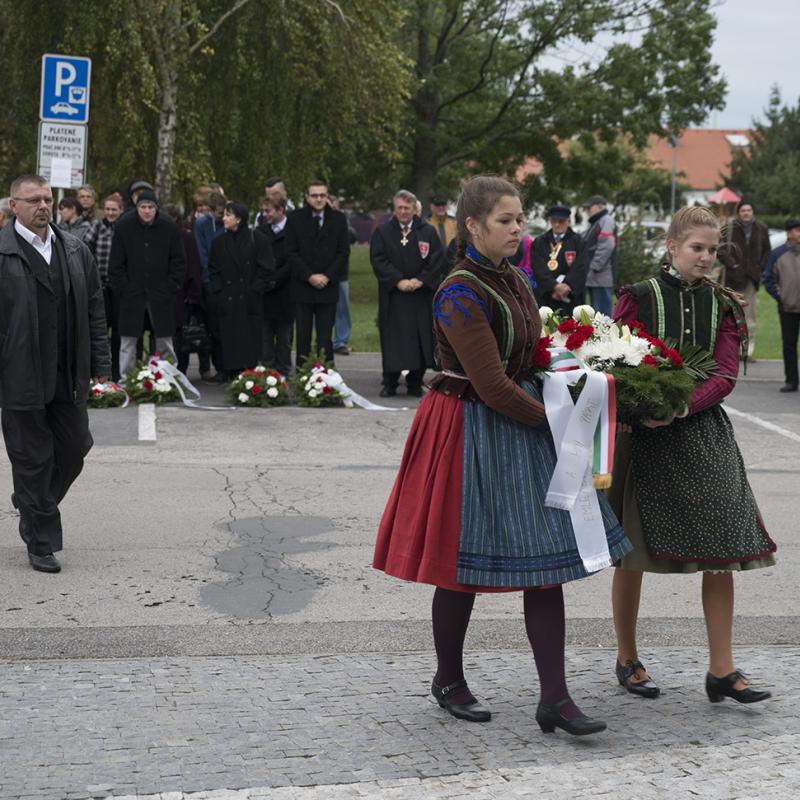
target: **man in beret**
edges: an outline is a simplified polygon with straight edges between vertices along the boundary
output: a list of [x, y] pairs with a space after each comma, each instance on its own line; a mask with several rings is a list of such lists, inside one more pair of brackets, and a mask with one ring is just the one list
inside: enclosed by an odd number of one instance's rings
[[186, 270], [186, 257], [179, 228], [168, 216], [159, 213], [157, 197], [151, 190], [143, 189], [137, 195], [135, 214], [123, 217], [116, 223], [109, 262], [109, 279], [114, 296], [119, 300], [118, 318], [120, 341], [119, 369], [122, 382], [136, 364], [136, 342], [143, 333], [147, 319], [155, 332], [155, 342], [150, 342], [150, 353], [157, 352], [175, 362], [176, 358], [172, 339], [175, 329], [175, 296], [182, 288]]
[[780, 392], [798, 392], [798, 336], [800, 332], [800, 219], [792, 218], [785, 223], [787, 242], [771, 251], [763, 277], [765, 288], [778, 303], [782, 339], [785, 376], [785, 385], [780, 388]]
[[534, 241], [531, 250], [531, 269], [532, 277], [536, 284], [535, 295], [539, 304], [570, 314], [575, 306], [582, 302], [586, 279], [587, 264], [582, 257], [584, 247], [583, 240], [570, 226], [571, 211], [569, 207], [558, 203], [549, 207], [547, 211], [549, 230]]
[[441, 192], [433, 195], [431, 199], [428, 221], [436, 231], [440, 239], [443, 250], [447, 250], [449, 244], [455, 238], [457, 227], [455, 218], [448, 213], [448, 198], [446, 194]]

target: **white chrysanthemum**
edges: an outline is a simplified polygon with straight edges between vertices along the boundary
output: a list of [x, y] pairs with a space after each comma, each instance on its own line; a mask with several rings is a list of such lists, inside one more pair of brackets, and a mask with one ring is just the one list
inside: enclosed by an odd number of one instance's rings
[[248, 395], [244, 393], [239, 393], [238, 398], [239, 402], [243, 403], [247, 403], [249, 401], [249, 397]]
[[266, 379], [266, 384], [269, 386], [273, 387], [277, 385], [278, 381], [274, 376], [268, 376]]
[[153, 374], [149, 369], [142, 369], [137, 375], [137, 380], [143, 380], [152, 378]]
[[273, 386], [273, 387], [267, 389], [267, 395], [271, 398], [275, 398], [279, 395], [278, 389]]
[[539, 312], [541, 319], [543, 323], [548, 321], [553, 315], [553, 309], [547, 306], [543, 306], [539, 308]]
[[249, 390], [253, 388], [254, 384], [253, 380], [249, 380], [244, 384], [245, 388], [245, 389]]
[[319, 393], [318, 391], [314, 389], [310, 389], [308, 392], [308, 396], [311, 398], [315, 398], [317, 397]]
[[265, 372], [266, 372], [266, 367], [262, 366], [263, 365], [259, 365], [254, 368], [254, 372], [261, 374]]
[[310, 380], [306, 382], [304, 386], [305, 391], [307, 392], [312, 389], [312, 383]]

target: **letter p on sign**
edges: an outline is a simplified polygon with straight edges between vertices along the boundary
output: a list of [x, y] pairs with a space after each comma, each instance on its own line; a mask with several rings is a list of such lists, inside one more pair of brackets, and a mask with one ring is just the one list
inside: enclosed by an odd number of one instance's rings
[[55, 92], [56, 97], [61, 97], [63, 87], [68, 87], [74, 82], [77, 76], [77, 72], [72, 63], [63, 61], [58, 61], [56, 65]]

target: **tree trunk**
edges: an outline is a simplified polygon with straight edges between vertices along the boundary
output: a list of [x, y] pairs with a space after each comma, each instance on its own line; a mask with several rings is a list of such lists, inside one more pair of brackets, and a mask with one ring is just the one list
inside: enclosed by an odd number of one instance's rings
[[162, 75], [162, 81], [160, 97], [160, 107], [155, 176], [155, 189], [160, 202], [167, 203], [171, 201], [172, 183], [171, 171], [174, 157], [177, 124], [178, 70], [173, 68], [165, 70], [166, 74]]

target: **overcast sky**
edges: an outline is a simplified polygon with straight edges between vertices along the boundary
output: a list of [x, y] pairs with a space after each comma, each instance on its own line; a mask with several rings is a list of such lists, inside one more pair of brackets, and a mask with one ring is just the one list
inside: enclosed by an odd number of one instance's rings
[[753, 117], [763, 119], [763, 110], [767, 105], [771, 84], [778, 84], [784, 104], [796, 105], [800, 96], [800, 70], [797, 63], [798, 44], [800, 44], [800, 0], [723, 0], [714, 12], [719, 20], [713, 47], [714, 62], [719, 66], [729, 85], [725, 109], [711, 114], [703, 127], [728, 128], [750, 128]]

